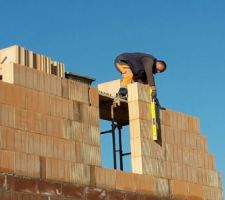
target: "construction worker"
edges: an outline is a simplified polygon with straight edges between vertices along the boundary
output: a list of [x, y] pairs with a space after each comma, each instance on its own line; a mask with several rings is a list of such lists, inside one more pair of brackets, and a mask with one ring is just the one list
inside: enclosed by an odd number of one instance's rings
[[159, 73], [160, 73], [166, 70], [166, 64], [163, 60], [158, 60], [153, 56], [149, 54], [143, 53], [123, 53], [116, 57], [115, 62], [115, 66], [120, 73], [122, 74], [121, 87], [118, 92], [118, 95], [122, 98], [127, 96], [127, 85], [133, 82], [139, 82], [144, 84], [148, 84], [152, 89], [153, 90], [152, 94], [152, 98], [155, 98], [157, 101], [156, 84], [155, 86], [154, 74]]

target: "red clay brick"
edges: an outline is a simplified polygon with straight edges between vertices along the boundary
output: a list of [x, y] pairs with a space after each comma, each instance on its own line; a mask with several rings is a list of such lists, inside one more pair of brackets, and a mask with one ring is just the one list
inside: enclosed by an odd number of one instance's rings
[[15, 98], [16, 100], [15, 95], [16, 86], [14, 85], [10, 85], [8, 84], [3, 86], [6, 86], [3, 88], [5, 91], [5, 98], [6, 102], [5, 103], [9, 105], [14, 105], [15, 103]]
[[171, 180], [172, 176], [172, 167], [171, 162], [164, 162], [164, 166], [165, 172], [164, 170], [165, 178], [170, 178]]
[[197, 137], [198, 135], [191, 133], [190, 136], [190, 147], [194, 149], [197, 149]]
[[5, 190], [5, 184], [4, 186], [6, 176], [4, 175], [0, 175], [0, 190], [1, 192], [4, 188]]
[[81, 110], [81, 103], [77, 101], [73, 101], [73, 120], [78, 121], [80, 122], [81, 120], [81, 113], [82, 115]]
[[211, 170], [215, 170], [215, 159], [213, 155], [209, 154], [208, 154], [209, 168]]
[[28, 170], [26, 163], [27, 161], [26, 154], [21, 154], [17, 153], [17, 155], [15, 157], [15, 170], [16, 174], [21, 175], [26, 175], [26, 173]]
[[32, 71], [35, 71], [29, 68], [25, 68], [26, 76], [26, 87], [32, 88], [33, 90], [34, 86], [34, 72]]
[[110, 200], [124, 200], [125, 198], [125, 192], [120, 191], [116, 190], [118, 191], [115, 190], [113, 191], [108, 190], [110, 191], [107, 191], [107, 198]]
[[0, 191], [0, 199], [3, 200], [12, 200], [12, 196], [11, 192], [2, 191], [1, 193]]
[[39, 150], [40, 156], [46, 156], [47, 152], [46, 153], [47, 145], [47, 136], [41, 135], [40, 136], [39, 140], [40, 138], [40, 152]]
[[222, 176], [221, 172], [218, 172], [218, 179], [219, 187], [222, 188]]
[[136, 189], [135, 187], [134, 174], [130, 173], [128, 173], [120, 171], [116, 171], [116, 189], [120, 190], [133, 191], [133, 193]]
[[203, 197], [203, 190], [201, 185], [200, 184], [188, 183], [188, 199], [193, 200], [199, 200], [197, 199], [201, 200]]
[[44, 157], [40, 157], [40, 178], [42, 179], [46, 179], [46, 158]]
[[171, 115], [170, 117], [170, 111], [166, 110], [160, 110], [161, 112], [160, 113], [161, 119], [161, 123], [164, 125], [170, 126], [170, 119]]
[[88, 200], [93, 200], [97, 199], [101, 200], [106, 199], [106, 191], [102, 189], [94, 188], [86, 187], [85, 190], [85, 199]]
[[7, 103], [6, 98], [6, 89], [5, 88], [7, 84], [1, 81], [0, 84], [0, 103]]
[[51, 128], [52, 132], [51, 134], [56, 137], [61, 138], [62, 138], [62, 125], [63, 121], [62, 118], [56, 117], [51, 117], [51, 119], [50, 119], [52, 123], [52, 127]]
[[62, 83], [62, 78], [60, 77], [55, 77], [56, 79], [55, 84], [56, 82], [56, 95], [60, 97], [62, 96], [62, 85], [61, 81]]
[[81, 122], [84, 123], [88, 123], [89, 118], [88, 117], [88, 109], [89, 105], [84, 103], [81, 103]]
[[90, 87], [89, 88], [89, 101], [90, 105], [95, 107], [99, 107], [99, 97], [98, 88]]
[[28, 110], [37, 111], [38, 105], [38, 92], [34, 90], [29, 89], [27, 95], [27, 108]]
[[12, 199], [10, 200], [48, 200], [49, 198], [47, 196], [37, 195], [22, 193], [13, 192], [12, 195]]
[[170, 117], [171, 115], [170, 120], [170, 126], [175, 127], [173, 128], [178, 127], [178, 113], [177, 113], [174, 111], [170, 111]]
[[24, 194], [22, 193], [12, 192], [11, 195], [11, 199], [14, 200], [23, 200], [23, 198]]
[[[71, 151], [73, 151], [75, 153], [74, 156], [72, 152], [71, 155], [72, 156], [73, 156], [76, 162], [81, 163], [85, 162], [84, 161], [83, 154], [84, 149], [83, 148], [83, 143], [79, 142], [80, 141], [76, 141], [72, 143], [71, 146], [72, 146]], [[74, 149], [74, 144], [75, 146], [75, 152]]]
[[56, 85], [57, 81], [56, 76], [49, 75], [50, 81], [50, 94], [55, 95], [57, 94], [57, 83]]
[[19, 178], [12, 176], [7, 176], [7, 190], [12, 191], [19, 192], [34, 193], [32, 194], [38, 193], [37, 180], [35, 179]]
[[37, 181], [37, 183], [38, 193], [40, 194], [52, 196], [57, 196], [62, 195], [62, 185], [60, 183], [48, 182], [43, 180], [41, 181]]
[[164, 178], [155, 178], [156, 191], [155, 195], [163, 199], [164, 198], [168, 198], [170, 196], [169, 185], [169, 180]]
[[53, 119], [55, 119], [51, 116], [47, 116], [46, 114], [45, 118], [46, 122], [46, 134], [49, 135], [53, 136], [53, 135], [54, 131], [53, 133], [54, 124]]
[[136, 174], [132, 175], [134, 176], [134, 180], [136, 191], [136, 192], [141, 193], [153, 194], [156, 193], [155, 188], [156, 187], [154, 178], [153, 176], [141, 174], [142, 175]]
[[38, 87], [39, 92], [40, 91], [44, 91], [45, 89], [44, 76], [45, 74], [43, 72], [37, 71], [38, 73], [37, 77]]
[[182, 171], [183, 173], [182, 168], [182, 164], [175, 162], [173, 162], [171, 163], [172, 167], [172, 178], [178, 180], [182, 180], [183, 175]]
[[[61, 197], [51, 197], [51, 199], [50, 200], [71, 200], [71, 199], [65, 199]], [[48, 200], [49, 200], [49, 199]], [[73, 200], [73, 199], [72, 199]]]
[[88, 130], [89, 140], [90, 144], [98, 146], [100, 146], [100, 133], [99, 126], [94, 126], [90, 125], [88, 126]]
[[78, 199], [82, 199], [84, 196], [84, 187], [82, 187], [72, 184], [63, 184], [62, 187], [62, 196], [67, 197], [73, 197]]
[[76, 100], [81, 102], [88, 103], [88, 84], [77, 81], [71, 80], [68, 81], [69, 91], [69, 99]]
[[41, 125], [42, 119], [42, 115], [39, 113], [34, 112], [32, 111], [28, 111], [27, 114], [28, 123], [27, 126], [28, 131], [37, 133], [41, 133], [42, 129], [42, 123]]
[[99, 166], [100, 164], [100, 156], [101, 158], [100, 152], [100, 148], [101, 147], [92, 145], [86, 144], [84, 142], [83, 147], [83, 154], [82, 156], [84, 160], [83, 159], [83, 163], [91, 165], [94, 165]]
[[[154, 197], [147, 195], [142, 195], [144, 196], [140, 195], [139, 195], [137, 200], [143, 200], [141, 199], [148, 200], [156, 200], [160, 199], [161, 200], [161, 199], [155, 196]], [[162, 200], [167, 200], [167, 197], [166, 199], [162, 198]], [[172, 200], [176, 200], [178, 199], [174, 199]]]
[[16, 99], [15, 106], [20, 107], [25, 109], [26, 107], [27, 100], [26, 102], [28, 90], [26, 88], [22, 87], [18, 87], [18, 91], [17, 91], [19, 98], [17, 99], [18, 98], [14, 98]]
[[15, 151], [22, 152], [23, 152], [27, 153], [28, 151], [28, 135], [26, 131], [19, 130], [15, 130]]
[[46, 158], [46, 179], [53, 180], [70, 181], [70, 171], [69, 166], [70, 162], [62, 160], [54, 159], [50, 158]]
[[182, 130], [186, 130], [187, 132], [188, 128], [188, 124], [187, 115], [181, 114], [181, 128]]
[[26, 130], [27, 130], [27, 110], [21, 109], [16, 109], [15, 112], [15, 126], [17, 129]]
[[173, 198], [184, 199], [186, 199], [188, 194], [188, 186], [187, 182], [174, 180], [172, 180], [170, 181], [171, 193]]
[[91, 169], [91, 180], [92, 186], [103, 188], [108, 188], [112, 190], [116, 188], [116, 171], [111, 169], [102, 168], [100, 167], [92, 166]]
[[176, 145], [180, 145], [181, 143], [181, 134], [182, 134], [179, 129], [174, 129], [174, 134], [175, 136], [174, 141]]
[[51, 107], [50, 100], [50, 95], [40, 92], [38, 92], [38, 104], [36, 109], [37, 109], [36, 111], [41, 113], [44, 114], [50, 114], [50, 105]]
[[53, 157], [53, 138], [51, 137], [46, 137], [46, 157]]
[[64, 140], [60, 139], [58, 139], [58, 151], [57, 158], [64, 160], [65, 158], [65, 154], [68, 152], [65, 152], [64, 144]]
[[15, 125], [15, 107], [9, 106], [10, 105], [0, 104], [0, 125], [11, 127], [14, 127]]
[[[125, 196], [125, 200], [146, 200], [145, 196], [143, 195], [132, 193], [126, 193]], [[151, 199], [153, 199], [152, 197]]]
[[15, 161], [15, 170], [16, 174], [21, 175], [35, 177], [39, 178], [40, 176], [40, 160], [39, 156], [37, 156], [29, 154], [16, 152]]
[[64, 150], [63, 149], [64, 153], [64, 158], [65, 160], [74, 161], [74, 160], [71, 156], [71, 152], [72, 154], [70, 146], [72, 142], [73, 141], [68, 140], [64, 140], [63, 142], [63, 146]]
[[49, 94], [51, 94], [51, 86], [50, 88], [51, 84], [50, 82], [51, 78], [48, 74], [44, 74], [43, 78], [44, 80], [45, 85], [44, 89], [44, 93], [45, 92]]
[[0, 151], [0, 172], [12, 173], [15, 172], [15, 153], [11, 151], [1, 150]]
[[68, 100], [69, 96], [69, 90], [68, 79], [63, 78], [61, 83], [62, 85], [62, 97], [67, 98]]
[[16, 98], [13, 98], [13, 105], [15, 105], [17, 107], [25, 109], [26, 107], [27, 89], [23, 87], [13, 85], [10, 90], [13, 92], [13, 96], [15, 97], [16, 95]]
[[74, 116], [72, 115], [74, 115], [73, 112], [73, 101], [67, 99], [63, 99], [62, 102], [63, 103], [62, 110], [62, 117], [66, 118], [64, 119], [68, 119], [72, 120]]
[[10, 150], [14, 150], [15, 141], [14, 130], [10, 128], [6, 127], [0, 126], [0, 148], [3, 149]]
[[99, 122], [100, 118], [99, 113], [99, 108], [91, 106], [89, 106], [88, 109], [88, 114], [87, 112], [88, 116], [88, 119], [90, 124], [92, 125], [99, 126]]
[[70, 163], [70, 175], [69, 173], [70, 177], [70, 182], [76, 183], [84, 185], [90, 185], [91, 178], [90, 175], [90, 166], [88, 165], [86, 165], [78, 163]]
[[55, 116], [62, 116], [62, 98], [55, 96], [50, 96], [50, 104], [49, 108], [50, 112], [50, 115]]
[[40, 138], [43, 136], [35, 133], [29, 132], [28, 133], [28, 152], [35, 155], [40, 155], [41, 153], [41, 142]]

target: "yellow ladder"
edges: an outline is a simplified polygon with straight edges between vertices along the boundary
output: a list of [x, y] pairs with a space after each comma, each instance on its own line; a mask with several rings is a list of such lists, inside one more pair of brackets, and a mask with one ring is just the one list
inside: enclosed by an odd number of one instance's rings
[[150, 113], [152, 121], [152, 136], [154, 141], [157, 141], [158, 139], [158, 127], [156, 113], [156, 103], [154, 99], [152, 97], [152, 91], [153, 91], [151, 87], [150, 89], [150, 100], [151, 98], [150, 107]]

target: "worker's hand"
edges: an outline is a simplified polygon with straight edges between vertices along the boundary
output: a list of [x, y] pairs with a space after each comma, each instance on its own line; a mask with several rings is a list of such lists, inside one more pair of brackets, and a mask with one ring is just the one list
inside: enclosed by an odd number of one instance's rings
[[156, 100], [157, 98], [157, 91], [156, 90], [152, 90], [152, 91], [151, 95], [152, 99]]

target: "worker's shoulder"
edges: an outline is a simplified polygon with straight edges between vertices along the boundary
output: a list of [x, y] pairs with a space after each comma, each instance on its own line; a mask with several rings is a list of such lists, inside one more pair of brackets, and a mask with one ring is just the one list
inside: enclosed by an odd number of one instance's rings
[[120, 54], [116, 57], [149, 57], [154, 58], [154, 56], [150, 54], [141, 52], [125, 52]]
[[152, 55], [147, 53], [137, 52], [138, 53], [133, 53], [140, 57], [147, 57], [155, 59], [156, 58]]

